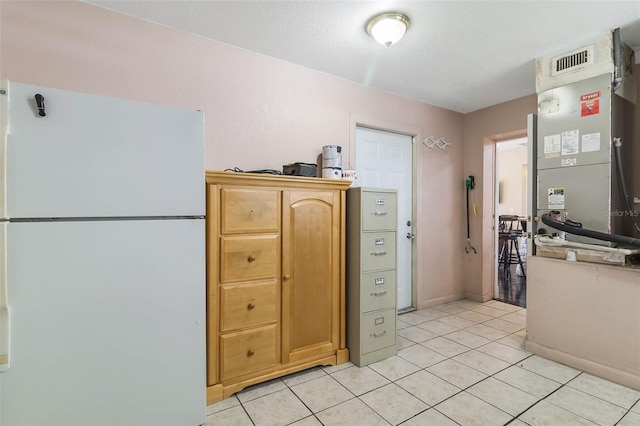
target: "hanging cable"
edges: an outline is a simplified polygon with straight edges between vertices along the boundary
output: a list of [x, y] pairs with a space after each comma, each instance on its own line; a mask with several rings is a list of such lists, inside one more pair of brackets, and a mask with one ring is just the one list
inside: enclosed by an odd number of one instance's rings
[[542, 215], [541, 219], [543, 223], [555, 229], [563, 231], [571, 234], [583, 236], [596, 239], [603, 241], [606, 241], [634, 247], [640, 247], [640, 239], [614, 234], [609, 234], [582, 228], [582, 224], [577, 222], [569, 221], [563, 222], [552, 219], [550, 213], [548, 211]]
[[618, 178], [629, 217], [633, 224], [636, 232], [640, 235], [640, 227], [638, 223], [637, 219], [633, 213], [633, 210], [631, 206], [629, 193], [627, 189], [626, 181], [624, 175], [621, 152], [621, 148], [622, 144], [621, 138], [613, 138], [615, 155], [617, 170]]

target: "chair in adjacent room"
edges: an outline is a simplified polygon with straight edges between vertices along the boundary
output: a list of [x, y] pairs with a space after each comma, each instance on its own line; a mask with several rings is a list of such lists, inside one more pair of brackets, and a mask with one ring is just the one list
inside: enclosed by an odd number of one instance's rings
[[520, 239], [524, 234], [522, 223], [518, 216], [512, 215], [501, 215], [499, 218], [499, 236], [500, 252], [498, 258], [498, 266], [504, 267], [504, 272], [505, 276], [510, 276], [511, 265], [519, 265], [522, 275], [526, 278], [524, 263], [520, 254]]

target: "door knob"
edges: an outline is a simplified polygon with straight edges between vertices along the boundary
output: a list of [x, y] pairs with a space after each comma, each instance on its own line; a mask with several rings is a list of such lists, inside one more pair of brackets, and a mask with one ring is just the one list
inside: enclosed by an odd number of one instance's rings
[[413, 239], [415, 238], [415, 234], [414, 234], [410, 232], [406, 234], [406, 238], [409, 239]]

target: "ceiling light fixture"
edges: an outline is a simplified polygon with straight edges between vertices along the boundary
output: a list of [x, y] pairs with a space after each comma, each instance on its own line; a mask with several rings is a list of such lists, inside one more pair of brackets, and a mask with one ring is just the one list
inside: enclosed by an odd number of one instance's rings
[[380, 43], [388, 47], [400, 40], [402, 38], [410, 24], [409, 18], [404, 14], [396, 12], [388, 12], [373, 17], [367, 22], [366, 27], [367, 33]]

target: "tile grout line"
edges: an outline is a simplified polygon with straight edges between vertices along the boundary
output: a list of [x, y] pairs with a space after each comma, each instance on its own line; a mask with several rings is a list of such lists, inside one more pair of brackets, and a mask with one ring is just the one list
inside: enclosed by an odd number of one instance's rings
[[[409, 376], [423, 370], [428, 373], [432, 374], [445, 382], [457, 387], [455, 384], [427, 370], [428, 368], [442, 363], [448, 360], [460, 361], [453, 359], [457, 356], [474, 351], [490, 357], [500, 361], [507, 362], [509, 365], [489, 375], [481, 380], [463, 388], [454, 394], [433, 405], [426, 404], [428, 408], [402, 421], [403, 423], [431, 409], [435, 409], [438, 413], [455, 422], [455, 420], [451, 419], [443, 413], [437, 410], [437, 406], [463, 392], [467, 392], [468, 389], [486, 380], [490, 377], [494, 378], [500, 382], [509, 386], [513, 386], [494, 377], [494, 376], [507, 369], [515, 366], [535, 375], [559, 384], [559, 387], [541, 398], [528, 392], [524, 392], [535, 397], [537, 401], [525, 409], [518, 414], [514, 416], [501, 409], [490, 402], [486, 401], [471, 394], [473, 396], [501, 411], [509, 415], [511, 419], [507, 424], [512, 423], [515, 419], [519, 419], [520, 416], [542, 401], [547, 399], [552, 395], [564, 387], [568, 387], [572, 389], [583, 393], [597, 399], [619, 407], [623, 409], [624, 413], [616, 423], [617, 424], [629, 414], [633, 408], [640, 400], [639, 398], [631, 404], [629, 408], [622, 407], [615, 403], [609, 401], [598, 396], [573, 387], [569, 385], [572, 381], [581, 376], [585, 372], [579, 371], [577, 375], [570, 379], [565, 383], [557, 381], [543, 375], [520, 366], [519, 364], [533, 357], [536, 354], [530, 354], [522, 359], [512, 363], [496, 357], [490, 354], [482, 352], [479, 349], [495, 342], [512, 349], [519, 350], [524, 350], [503, 343], [498, 341], [509, 336], [514, 335], [522, 330], [522, 329], [516, 331], [510, 332], [504, 336], [497, 338], [488, 338], [468, 330], [467, 329], [491, 320], [490, 319], [461, 329], [442, 334], [432, 333], [436, 336], [421, 342], [416, 342], [408, 338], [402, 337], [412, 344], [402, 349], [407, 349], [419, 344], [421, 347], [434, 351], [423, 344], [431, 340], [441, 337], [446, 339], [447, 335], [459, 331], [464, 330], [470, 333], [488, 340], [488, 342], [476, 347], [472, 347], [461, 353], [450, 356], [433, 351], [441, 356], [445, 356], [446, 358], [433, 364], [422, 368], [410, 361], [399, 356], [404, 361], [420, 369], [419, 370], [393, 380], [376, 370], [372, 370], [389, 381], [389, 382], [368, 391], [359, 396], [354, 394], [351, 390], [347, 388], [329, 373], [323, 370], [324, 374], [328, 375], [340, 385], [348, 390], [353, 397], [322, 410], [322, 411], [336, 406], [340, 404], [357, 398], [385, 421], [385, 422], [390, 423], [387, 419], [382, 416], [375, 408], [370, 406], [361, 399], [362, 396], [379, 389], [392, 383], [398, 386], [396, 382], [401, 379]], [[291, 388], [289, 385], [283, 382], [285, 385], [296, 397], [312, 414], [295, 421], [299, 421], [312, 416], [321, 423], [316, 414], [309, 408]], [[446, 315], [442, 317], [424, 321], [424, 322], [415, 324], [407, 323], [407, 327], [418, 327], [422, 324], [432, 321], [436, 321], [442, 318], [459, 315], [457, 314]], [[589, 420], [581, 414], [575, 413], [557, 405], [547, 401], [556, 407], [584, 419]], [[245, 413], [253, 425], [255, 423], [246, 410], [243, 403], [239, 401]], [[498, 319], [504, 316], [518, 312], [519, 311], [509, 312], [505, 312], [505, 314], [497, 317], [493, 317], [492, 319]], [[409, 391], [408, 393], [424, 403], [425, 402]], [[446, 340], [459, 345], [466, 346], [450, 339]], [[483, 374], [485, 373], [465, 364], [468, 367]], [[475, 308], [470, 308], [462, 312], [467, 312]], [[335, 373], [342, 370], [337, 370]], [[215, 412], [210, 415], [215, 415]], [[512, 322], [507, 320], [503, 321]], [[225, 411], [227, 409], [219, 411]], [[516, 323], [513, 324], [521, 325]], [[401, 387], [402, 389], [407, 390]]]
[[[637, 414], [637, 413], [631, 411], [636, 404], [638, 404], [639, 401], [640, 403], [640, 398], [639, 398], [634, 402], [632, 403], [630, 407], [625, 413], [614, 425], [615, 426], [616, 426], [630, 413], [632, 413]], [[640, 416], [640, 414], [638, 414], [639, 416]]]

